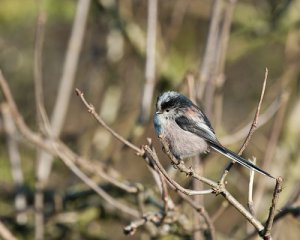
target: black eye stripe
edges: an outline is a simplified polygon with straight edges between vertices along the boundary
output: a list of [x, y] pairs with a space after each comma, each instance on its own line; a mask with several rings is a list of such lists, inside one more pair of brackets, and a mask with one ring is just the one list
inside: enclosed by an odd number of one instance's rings
[[182, 95], [179, 95], [179, 96], [172, 98], [166, 101], [161, 103], [161, 110], [165, 110], [171, 108], [184, 107], [188, 107], [194, 104], [186, 97]]
[[177, 106], [176, 105], [176, 99], [171, 99], [171, 100], [164, 102], [161, 104], [161, 109], [163, 110]]

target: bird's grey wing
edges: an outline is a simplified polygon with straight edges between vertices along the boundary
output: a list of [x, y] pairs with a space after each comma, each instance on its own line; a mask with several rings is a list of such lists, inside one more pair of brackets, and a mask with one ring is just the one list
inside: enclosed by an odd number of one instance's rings
[[201, 116], [197, 116], [198, 118], [194, 117], [188, 118], [190, 117], [180, 116], [175, 119], [176, 122], [183, 130], [188, 131], [195, 134], [209, 142], [212, 148], [218, 152], [233, 160], [250, 169], [252, 169], [263, 174], [272, 178], [274, 178], [274, 177], [270, 175], [270, 174], [259, 168], [250, 162], [226, 148], [221, 145], [218, 141], [212, 128], [210, 125], [206, 123], [206, 119]]
[[219, 146], [219, 143], [211, 126], [209, 121], [207, 125], [206, 120], [208, 118], [199, 118], [199, 116], [195, 116], [195, 118], [190, 118], [183, 115], [176, 118], [175, 121], [179, 126], [181, 128], [186, 131], [188, 131], [195, 134], [209, 142], [213, 144], [218, 144]]

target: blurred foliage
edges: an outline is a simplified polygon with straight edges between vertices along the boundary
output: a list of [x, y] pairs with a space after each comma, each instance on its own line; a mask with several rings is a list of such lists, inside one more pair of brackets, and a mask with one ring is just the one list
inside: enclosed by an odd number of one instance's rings
[[[26, 22], [35, 21], [35, 17], [37, 13], [37, 3], [40, 1], [25, 1], [27, 2], [16, 0], [11, 1], [9, 0], [2, 0], [1, 3], [0, 13], [0, 17], [1, 25], [15, 27], [24, 25]], [[65, 21], [69, 22], [73, 20], [73, 18], [75, 7], [75, 1], [70, 0], [60, 1], [46, 0], [42, 2], [49, 18], [58, 23], [65, 22]]]
[[[234, 15], [225, 68], [226, 82], [222, 91], [224, 95], [222, 126], [220, 130], [224, 135], [235, 131], [250, 121], [259, 96], [265, 67], [269, 67], [269, 80], [263, 110], [284, 90], [289, 90], [290, 96], [285, 119], [274, 159], [274, 165], [268, 169], [276, 175], [284, 175], [287, 179], [284, 194], [281, 200], [284, 203], [299, 180], [300, 155], [299, 148], [299, 92], [300, 86], [299, 73], [296, 69], [291, 76], [287, 87], [280, 83], [291, 64], [299, 64], [299, 54], [289, 58], [287, 51], [289, 34], [299, 32], [300, 14], [300, 0], [280, 0], [240, 0], [237, 5]], [[160, 148], [154, 135], [151, 121], [144, 129], [143, 135], [136, 137], [133, 131], [139, 111], [144, 75], [147, 16], [147, 1], [127, 0], [94, 0], [92, 3], [78, 69], [76, 76], [76, 86], [83, 90], [87, 98], [116, 131], [140, 145], [145, 143], [145, 137], [153, 137], [155, 147]], [[128, 223], [115, 213], [105, 209], [106, 203], [81, 183], [62, 162], [56, 159], [46, 193], [46, 239], [123, 239], [122, 227]], [[181, 89], [183, 79], [187, 71], [197, 72], [204, 52], [209, 24], [212, 1], [176, 0], [172, 1], [159, 1], [159, 18], [157, 52], [157, 83], [155, 95], [166, 89]], [[33, 129], [37, 129], [35, 112], [33, 88], [33, 56], [37, 7], [37, 1], [21, 0], [0, 0], [0, 66], [9, 82], [18, 105], [26, 121]], [[153, 181], [144, 163], [121, 144], [111, 137], [86, 113], [75, 95], [72, 99], [64, 130], [60, 138], [70, 147], [84, 156], [93, 158], [113, 166], [122, 173], [124, 178], [136, 182], [141, 182], [146, 186], [153, 186]], [[61, 73], [76, 5], [75, 0], [44, 0], [43, 8], [47, 16], [43, 60], [43, 72], [46, 110], [51, 114]], [[33, 239], [34, 223], [32, 208], [28, 210], [29, 220], [27, 226], [20, 226], [13, 220], [15, 215], [13, 202], [15, 190], [12, 180], [5, 139], [5, 135], [2, 130], [0, 150], [0, 216], [20, 239]], [[20, 142], [23, 172], [25, 177], [25, 188], [28, 204], [32, 207], [35, 182], [35, 150]], [[271, 133], [272, 120], [255, 134], [247, 151], [247, 155], [262, 159]], [[223, 214], [227, 220], [225, 225], [221, 218], [215, 222], [221, 239], [235, 232], [239, 233], [240, 229], [229, 232], [230, 226], [239, 225], [243, 230], [246, 224], [235, 210], [230, 208]], [[244, 200], [246, 191], [247, 177], [233, 174], [231, 181], [233, 193]], [[205, 175], [216, 179], [225, 164], [225, 159], [210, 159], [205, 165]], [[205, 202], [210, 213], [214, 213], [220, 204], [220, 199], [209, 197]], [[286, 227], [287, 232], [295, 233], [284, 239], [296, 239], [299, 234], [299, 222], [293, 223]], [[105, 189], [114, 196], [123, 197], [121, 193], [109, 186]], [[131, 239], [145, 239], [145, 235], [139, 231]], [[183, 239], [175, 235], [162, 237], [162, 239]], [[62, 203], [62, 209], [55, 209], [57, 201]], [[186, 184], [186, 179], [180, 175], [179, 180]], [[230, 147], [237, 150], [238, 144]], [[234, 186], [238, 181], [243, 186]], [[290, 51], [296, 53], [295, 46]], [[169, 164], [163, 156], [164, 164]], [[265, 201], [269, 204], [270, 196]]]

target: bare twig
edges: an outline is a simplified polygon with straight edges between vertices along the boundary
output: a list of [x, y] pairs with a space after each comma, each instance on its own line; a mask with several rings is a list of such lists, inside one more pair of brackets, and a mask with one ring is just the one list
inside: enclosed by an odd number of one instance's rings
[[215, 182], [207, 178], [203, 177], [196, 173], [195, 173], [194, 169], [190, 168], [188, 168], [184, 165], [183, 161], [180, 161], [173, 156], [169, 148], [169, 146], [167, 142], [163, 137], [164, 136], [159, 136], [159, 138], [163, 146], [164, 152], [167, 154], [171, 161], [180, 171], [184, 172], [189, 176], [195, 177], [195, 178], [212, 187], [216, 187], [217, 186]]
[[[51, 128], [52, 136], [56, 138], [60, 135], [66, 116], [70, 98], [72, 90], [73, 83], [75, 79], [75, 75], [77, 67], [85, 30], [86, 23], [90, 4], [90, 0], [78, 0], [74, 21], [66, 55], [63, 71], [59, 87], [58, 88], [58, 93], [55, 104], [53, 112], [51, 119]], [[38, 165], [38, 171], [37, 175], [38, 179], [46, 180], [51, 172], [52, 160], [52, 156], [46, 153], [42, 153]]]
[[74, 163], [74, 159], [61, 149], [59, 144], [53, 142], [52, 145], [57, 154], [69, 168], [73, 173], [77, 176], [92, 189], [102, 198], [108, 203], [115, 208], [129, 215], [130, 216], [137, 217], [138, 215], [137, 211], [131, 207], [124, 204], [116, 200], [100, 187], [99, 187], [97, 183], [92, 180], [77, 167]]
[[156, 43], [156, 31], [158, 4], [158, 0], [148, 0], [148, 16], [147, 35], [146, 56], [145, 79], [141, 109], [139, 120], [141, 123], [145, 123], [149, 119], [154, 88], [155, 82], [155, 69], [156, 65], [155, 61]]
[[51, 133], [49, 120], [44, 106], [43, 81], [42, 68], [42, 61], [43, 49], [45, 30], [46, 14], [42, 7], [43, 3], [43, 0], [38, 0], [38, 14], [36, 24], [35, 49], [34, 47], [34, 79], [35, 95], [35, 99], [37, 111], [37, 119], [38, 125], [40, 129], [45, 135], [49, 135]]
[[[289, 205], [285, 205], [277, 214], [275, 214], [276, 206], [278, 201], [279, 194], [282, 189], [283, 178], [279, 177], [276, 180], [276, 185], [273, 192], [273, 196], [271, 206], [269, 210], [269, 215], [268, 219], [265, 224], [264, 236], [267, 231], [267, 228], [269, 228], [269, 233], [271, 232], [272, 222], [272, 220], [274, 224], [281, 219], [283, 219], [287, 214], [291, 214], [292, 216], [296, 217], [300, 216], [300, 208], [299, 206], [293, 207]], [[256, 235], [256, 231], [253, 231], [247, 235], [244, 239], [244, 240], [251, 239]], [[270, 235], [266, 235], [266, 239], [270, 239]], [[276, 216], [271, 216], [274, 215]]]
[[53, 129], [55, 137], [59, 135], [63, 126], [65, 118], [67, 111], [69, 101], [72, 91], [72, 87], [74, 80], [82, 45], [90, 4], [91, 0], [78, 0], [75, 17], [69, 42], [64, 65], [63, 69], [63, 73], [61, 78], [58, 95], [56, 101], [51, 120], [51, 125]]
[[[12, 97], [7, 84], [0, 71], [0, 85], [4, 96], [9, 105], [12, 114], [19, 130], [29, 141], [36, 145], [53, 154], [54, 151], [58, 154], [60, 158], [64, 158], [64, 161], [69, 161], [71, 160], [73, 154], [67, 147], [67, 152], [63, 144], [55, 142], [54, 140], [50, 140], [46, 141], [38, 135], [34, 133], [27, 127], [18, 111], [18, 110]], [[228, 192], [223, 184], [212, 181], [199, 175], [191, 168], [187, 168], [182, 161], [180, 162], [169, 155], [172, 162], [176, 163], [179, 170], [187, 175], [205, 183], [212, 187], [214, 193], [221, 195], [245, 217], [255, 228], [261, 234], [264, 228], [262, 224]], [[169, 179], [165, 171], [159, 162], [156, 155], [153, 152], [149, 146], [144, 146], [141, 150], [137, 151], [140, 155], [152, 158], [158, 168], [172, 185], [175, 189], [189, 195], [199, 194], [203, 194], [203, 191], [186, 190], [177, 185], [173, 181]], [[125, 205], [118, 202], [108, 195], [101, 193], [103, 190], [96, 185], [85, 182], [90, 186], [98, 193], [110, 204], [123, 212], [135, 217], [138, 216], [137, 211]], [[166, 153], [170, 155], [170, 151], [168, 147], [167, 142], [161, 139]], [[208, 189], [207, 193], [213, 191]], [[76, 174], [78, 172], [72, 168]], [[132, 149], [136, 150], [135, 145]], [[86, 179], [81, 176], [84, 181]], [[53, 144], [55, 144], [55, 149], [54, 149]], [[96, 190], [97, 187], [101, 190]], [[76, 159], [72, 160], [76, 162]]]
[[[166, 154], [167, 154], [180, 171], [185, 172], [189, 176], [193, 177], [209, 185], [219, 194], [220, 194], [239, 211], [247, 218], [250, 223], [252, 223], [260, 234], [264, 228], [261, 223], [256, 219], [226, 190], [224, 186], [198, 175], [194, 170], [190, 168], [186, 168], [182, 162], [180, 162], [171, 155], [170, 151], [166, 142], [161, 138]], [[155, 163], [159, 170], [173, 187], [179, 191], [185, 194], [191, 195], [200, 194], [204, 194], [204, 191], [195, 191], [182, 188], [180, 185], [171, 179], [170, 179], [158, 160], [157, 156], [153, 152], [149, 146], [143, 146], [144, 154], [141, 155], [149, 158]], [[112, 134], [116, 134], [116, 136], [120, 141], [125, 142], [126, 140], [121, 137], [112, 130], [105, 125]], [[90, 109], [90, 104], [85, 103], [86, 107], [88, 107], [96, 119], [98, 116], [93, 113], [93, 108]], [[130, 145], [133, 150], [141, 154], [141, 150], [137, 151], [137, 147]], [[83, 95], [78, 89], [77, 92], [81, 97]], [[101, 119], [97, 120], [102, 124], [103, 124]], [[209, 191], [205, 192], [208, 193]]]
[[[264, 96], [266, 85], [267, 80], [268, 76], [268, 70], [266, 67], [265, 74], [260, 98], [256, 111], [252, 124], [247, 136], [242, 145], [238, 153], [238, 155], [241, 155], [248, 145], [253, 134], [257, 127], [257, 124], [260, 111], [262, 103]], [[234, 162], [230, 161], [232, 162], [229, 162], [224, 171], [220, 181], [224, 183], [226, 177], [228, 173], [234, 164]]]
[[[7, 83], [4, 78], [0, 70], [0, 83], [1, 89], [10, 109], [17, 127], [21, 134], [30, 142], [46, 151], [50, 154], [55, 155], [57, 154], [66, 164], [67, 166], [72, 167], [71, 170], [76, 174], [78, 174], [79, 169], [72, 166], [70, 161], [74, 162], [78, 162], [79, 157], [70, 150], [63, 144], [52, 139], [45, 140], [39, 135], [31, 131], [25, 123], [22, 117], [19, 112], [17, 107], [13, 99]], [[139, 213], [134, 209], [126, 205], [119, 202], [109, 195], [101, 188], [95, 183], [93, 183], [82, 175], [84, 173], [79, 173], [79, 177], [89, 186], [104, 199], [113, 207], [130, 216], [137, 217]]]
[[[33, 68], [34, 75], [35, 97], [36, 108], [37, 116], [37, 123], [40, 130], [44, 135], [50, 136], [51, 132], [49, 120], [44, 106], [43, 81], [42, 66], [42, 59], [44, 39], [46, 18], [46, 13], [43, 8], [43, 0], [38, 0], [38, 14], [36, 22], [36, 34], [35, 38], [34, 59], [34, 70]], [[34, 199], [35, 211], [35, 239], [44, 239], [44, 216], [43, 212], [44, 206], [43, 185], [42, 179], [37, 178], [35, 195]], [[39, 162], [42, 151], [39, 148], [37, 151], [37, 162]]]
[[201, 66], [199, 70], [199, 78], [197, 82], [198, 87], [197, 88], [197, 97], [199, 100], [203, 98], [203, 94], [208, 81], [211, 77], [211, 70], [215, 65], [215, 52], [217, 43], [217, 39], [219, 30], [219, 25], [221, 17], [222, 4], [222, 0], [214, 0], [211, 16], [212, 14], [209, 30], [206, 47]]
[[273, 194], [272, 203], [269, 211], [269, 215], [266, 223], [263, 235], [265, 240], [267, 240], [271, 239], [271, 230], [273, 223], [276, 211], [276, 206], [278, 202], [279, 194], [282, 190], [282, 186], [283, 180], [280, 176], [276, 180], [276, 185]]
[[[162, 213], [166, 216], [169, 210], [173, 210], [175, 207], [175, 205], [173, 201], [169, 195], [166, 180], [164, 176], [157, 168], [155, 163], [151, 161], [153, 160], [152, 159], [145, 156], [144, 159], [146, 161], [150, 171], [151, 172], [158, 187], [161, 193], [162, 198], [164, 205], [164, 213]], [[155, 149], [152, 144], [152, 140], [148, 138], [147, 141], [151, 149], [154, 153], [154, 155], [156, 155], [157, 157]]]
[[[179, 162], [171, 153], [168, 144], [161, 136], [160, 139], [163, 145], [165, 153], [166, 153], [174, 164], [176, 164], [177, 168], [182, 172], [202, 182], [211, 186], [214, 191], [214, 193], [218, 195], [220, 194], [246, 218], [256, 229], [261, 235], [264, 228], [262, 224], [242, 205], [226, 190], [225, 185], [221, 182], [218, 183], [211, 180], [203, 177], [198, 174], [191, 168], [187, 168], [182, 161]], [[144, 146], [145, 152], [149, 151]], [[162, 172], [163, 170], [160, 169]]]
[[[264, 159], [262, 166], [264, 169], [268, 169], [274, 156], [277, 145], [282, 127], [283, 122], [288, 101], [289, 95], [288, 93], [282, 95], [282, 103], [280, 108], [276, 115], [276, 117], [273, 124], [271, 132], [271, 135], [266, 148]], [[254, 201], [256, 204], [254, 208], [254, 209], [257, 213], [258, 209], [258, 205], [261, 201], [263, 197], [263, 194], [267, 185], [266, 186], [266, 181], [265, 181], [260, 177], [262, 176], [258, 176], [259, 185], [256, 189], [254, 196]]]
[[260, 112], [261, 107], [265, 92], [268, 75], [268, 70], [266, 67], [265, 71], [265, 75], [264, 79], [261, 93], [260, 98], [256, 111], [254, 119], [252, 125], [244, 142], [238, 153], [240, 155], [241, 155], [248, 145], [253, 134], [257, 127], [258, 119]]
[[216, 59], [217, 63], [214, 69], [215, 73], [214, 74], [214, 89], [215, 94], [214, 101], [214, 109], [210, 111], [214, 112], [213, 116], [213, 120], [215, 123], [215, 128], [218, 128], [220, 125], [222, 120], [223, 100], [223, 94], [222, 89], [225, 83], [226, 78], [224, 73], [226, 58], [226, 54], [228, 47], [229, 38], [233, 15], [236, 3], [236, 0], [226, 1], [226, 6], [224, 12], [224, 17], [220, 31], [216, 53]]
[[216, 60], [217, 64], [215, 68], [216, 74], [215, 74], [217, 78], [224, 74], [225, 62], [226, 52], [227, 52], [230, 33], [231, 26], [232, 24], [232, 20], [237, 0], [229, 0], [231, 1], [226, 1], [226, 4], [224, 12], [224, 17], [222, 20], [222, 27], [221, 25], [219, 36], [217, 40], [216, 53]]
[[[159, 161], [157, 155], [152, 151], [150, 147], [146, 145], [147, 146], [143, 146], [144, 153], [142, 156], [148, 157], [154, 163], [155, 163], [160, 172], [161, 172], [168, 181], [172, 187], [179, 191], [183, 193], [191, 196], [194, 195], [208, 194], [213, 192], [213, 190], [211, 189], [199, 191], [195, 190], [192, 190], [184, 188], [177, 183], [177, 182], [170, 178]], [[187, 175], [189, 175], [188, 171], [187, 170]], [[206, 180], [209, 181], [211, 180]]]
[[160, 223], [163, 217], [161, 213], [160, 213], [154, 212], [156, 213], [151, 213], [145, 214], [142, 218], [135, 221], [131, 222], [131, 224], [123, 228], [124, 234], [129, 235], [134, 235], [137, 229], [138, 228], [142, 226], [148, 222], [151, 222], [155, 224], [156, 225]]
[[[248, 191], [248, 205], [249, 211], [250, 211], [252, 215], [254, 215], [253, 202], [253, 192], [254, 176], [254, 172], [255, 174], [254, 170], [250, 170], [250, 174]], [[253, 164], [256, 164], [256, 158], [253, 158]]]
[[[201, 175], [203, 175], [203, 163], [201, 157], [198, 155], [193, 158], [193, 167], [196, 172]], [[199, 211], [195, 210], [193, 215], [194, 219], [194, 229], [200, 229], [201, 227], [201, 223], [198, 212]], [[195, 195], [194, 198], [195, 203], [199, 205], [203, 205], [204, 203], [204, 196], [202, 195]], [[198, 181], [195, 179], [193, 179], [193, 189], [197, 189], [202, 190], [204, 187], [202, 182]], [[202, 239], [201, 232], [199, 231], [194, 231], [193, 239], [196, 240], [200, 240]]]

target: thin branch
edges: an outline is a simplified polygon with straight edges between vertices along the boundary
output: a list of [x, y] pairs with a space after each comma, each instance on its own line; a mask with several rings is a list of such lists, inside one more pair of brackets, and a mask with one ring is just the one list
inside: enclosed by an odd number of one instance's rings
[[[286, 93], [282, 95], [282, 103], [278, 112], [277, 113], [271, 129], [271, 134], [268, 143], [266, 147], [264, 158], [262, 166], [264, 169], [268, 169], [271, 165], [272, 163], [273, 157], [275, 153], [280, 135], [284, 119], [288, 101], [289, 97], [289, 93]], [[254, 200], [256, 204], [255, 209], [253, 210], [258, 211], [258, 205], [261, 201], [266, 187], [266, 183], [265, 179], [262, 179], [259, 175], [257, 180], [261, 183], [257, 186], [254, 196]]]
[[[272, 215], [275, 213], [277, 203], [278, 199], [277, 200], [279, 194], [282, 189], [282, 178], [280, 177], [276, 179], [276, 185], [274, 189], [273, 194], [272, 202], [271, 206], [269, 210], [269, 215], [268, 219], [265, 223], [265, 227], [266, 225], [264, 232], [266, 232], [267, 228], [267, 224], [271, 224], [272, 219], [273, 217], [273, 223], [275, 223], [281, 219], [283, 219], [287, 214], [291, 214], [292, 216], [296, 218], [300, 216], [300, 207], [298, 206], [294, 207], [286, 204], [283, 208], [279, 210], [277, 214], [276, 213], [274, 217], [272, 216], [270, 218], [270, 215]], [[255, 233], [257, 232], [253, 231], [247, 235], [244, 239], [245, 240], [251, 239], [257, 234]], [[271, 230], [270, 228], [269, 233]]]
[[[162, 179], [162, 175], [155, 166], [155, 162], [154, 164], [149, 158], [145, 157], [144, 159], [146, 162], [149, 170], [152, 175], [155, 182], [158, 187], [159, 190], [162, 196], [164, 202], [164, 191], [166, 191], [162, 188], [164, 188], [165, 180], [164, 183], [162, 181], [165, 179]], [[154, 146], [153, 148], [152, 140], [151, 138], [147, 138], [147, 142], [149, 146], [156, 155], [156, 153]], [[164, 205], [165, 208], [168, 206]], [[174, 203], [173, 204], [174, 206]]]
[[[37, 2], [38, 8], [38, 13], [36, 23], [35, 48], [34, 46], [34, 65], [33, 69], [34, 77], [35, 97], [35, 101], [37, 116], [37, 123], [40, 130], [44, 135], [51, 136], [51, 129], [48, 117], [44, 105], [43, 83], [42, 64], [43, 47], [44, 41], [45, 29], [46, 17], [46, 13], [43, 8], [43, 0], [38, 0]], [[35, 196], [34, 195], [35, 218], [35, 239], [44, 239], [44, 215], [43, 211], [44, 207], [43, 183], [41, 178], [37, 178]], [[39, 158], [42, 152], [39, 148], [37, 151], [37, 162], [41, 161]]]
[[234, 12], [237, 0], [228, 0], [230, 1], [226, 1], [226, 6], [224, 12], [224, 17], [222, 20], [222, 26], [219, 33], [218, 42], [216, 47], [218, 48], [214, 51], [216, 51], [216, 55], [217, 67], [215, 67], [216, 75], [217, 79], [220, 75], [223, 75], [224, 73], [225, 66], [226, 54], [228, 47], [230, 33], [232, 22]]
[[155, 69], [156, 63], [155, 64], [156, 41], [156, 29], [157, 21], [158, 1], [156, 0], [148, 0], [148, 16], [147, 35], [146, 56], [145, 79], [142, 102], [141, 110], [139, 120], [142, 124], [148, 121], [150, 114], [152, 100], [155, 82]]
[[[8, 104], [17, 126], [21, 134], [30, 142], [46, 151], [50, 154], [55, 155], [57, 154], [67, 165], [67, 166], [71, 166], [70, 161], [75, 162], [80, 158], [60, 142], [50, 139], [45, 140], [39, 135], [31, 131], [25, 123], [23, 119], [18, 110], [6, 81], [3, 76], [0, 70], [0, 83], [1, 89], [6, 100]], [[89, 186], [104, 199], [113, 207], [130, 216], [137, 217], [139, 213], [134, 209], [117, 201], [109, 195], [101, 188], [97, 184], [86, 181], [85, 183]], [[71, 169], [75, 174], [79, 173], [77, 169], [72, 167]], [[84, 181], [87, 179], [80, 174], [79, 177]]]
[[[143, 146], [144, 154], [141, 156], [145, 156], [152, 160], [156, 165], [159, 170], [164, 176], [168, 181], [172, 187], [179, 191], [183, 193], [191, 196], [194, 195], [208, 194], [213, 192], [213, 190], [211, 189], [199, 191], [195, 190], [192, 190], [184, 188], [177, 183], [177, 182], [170, 178], [165, 170], [159, 161], [157, 155], [152, 151], [150, 147], [146, 145], [147, 146]], [[187, 174], [188, 176], [188, 173]]]
[[[268, 70], [266, 67], [265, 71], [265, 75], [264, 79], [261, 93], [260, 98], [256, 111], [252, 124], [247, 136], [242, 145], [238, 153], [238, 155], [241, 155], [248, 145], [253, 134], [257, 127], [258, 119], [262, 103], [264, 96], [266, 85], [267, 80], [268, 76]], [[226, 167], [220, 180], [223, 184], [228, 173], [234, 164], [234, 162], [230, 161]]]
[[257, 127], [258, 119], [260, 112], [261, 107], [265, 92], [268, 75], [268, 70], [266, 67], [264, 81], [263, 80], [263, 85], [260, 98], [255, 115], [252, 125], [244, 142], [238, 153], [240, 155], [241, 155], [248, 145], [253, 134]]
[[[249, 211], [250, 211], [252, 215], [254, 215], [253, 202], [253, 191], [254, 177], [254, 173], [255, 173], [253, 169], [251, 170], [250, 171], [249, 183], [248, 192], [248, 205]], [[256, 164], [256, 158], [253, 158], [253, 164]]]
[[[41, 136], [33, 132], [28, 128], [20, 114], [14, 100], [12, 96], [8, 85], [0, 69], [0, 83], [1, 89], [6, 100], [9, 106], [11, 112], [19, 130], [22, 134], [34, 144], [42, 148], [42, 149], [51, 153], [53, 150], [46, 142]], [[93, 173], [98, 173], [102, 178], [127, 192], [132, 193], [136, 193], [137, 191], [135, 187], [129, 185], [117, 180], [111, 176], [109, 169], [105, 171], [98, 161], [93, 162], [95, 163], [89, 163], [88, 161], [72, 152], [72, 151], [61, 142], [60, 141], [60, 145], [66, 153], [67, 150], [69, 153], [80, 166], [84, 169], [89, 171]], [[114, 171], [112, 175], [116, 175], [116, 171]], [[57, 141], [56, 139], [51, 141]]]
[[[51, 132], [53, 137], [55, 138], [59, 136], [61, 132], [66, 116], [72, 89], [73, 84], [81, 50], [89, 8], [91, 0], [78, 0], [76, 10], [74, 21], [70, 38], [67, 51], [63, 68], [63, 72], [58, 89], [58, 93], [51, 118]], [[42, 153], [39, 160], [37, 174], [38, 179], [47, 180], [51, 170], [53, 157], [45, 153]]]
[[[149, 168], [154, 175], [156, 182], [160, 190], [162, 198], [164, 205], [164, 215], [166, 216], [169, 210], [173, 210], [175, 208], [175, 204], [174, 203], [169, 195], [168, 189], [165, 177], [164, 176], [155, 166], [155, 163], [152, 162], [151, 159], [147, 158], [146, 161], [150, 161], [149, 162], [148, 164]], [[149, 138], [148, 137], [147, 141], [150, 147], [155, 154], [156, 156], [156, 152], [155, 149], [152, 144], [152, 140]]]
[[51, 121], [51, 125], [53, 129], [55, 136], [59, 136], [62, 129], [67, 112], [70, 97], [72, 92], [72, 88], [78, 63], [83, 41], [87, 19], [91, 0], [78, 0], [75, 17], [69, 42], [64, 65], [63, 72], [58, 90], [59, 90], [52, 116]]
[[[195, 172], [192, 168], [187, 168], [182, 161], [178, 163], [178, 160], [174, 162], [176, 160], [173, 155], [173, 158], [170, 157], [173, 162], [177, 164], [177, 168], [188, 176], [195, 178], [211, 186], [215, 194], [220, 194], [233, 206], [255, 227], [257, 231], [261, 234], [264, 228], [262, 224], [244, 207], [226, 190], [224, 185], [210, 180], [201, 176]], [[0, 73], [0, 85], [4, 96], [10, 107], [12, 113], [16, 122], [18, 128], [23, 135], [31, 142], [36, 145], [53, 154], [53, 151], [59, 149], [63, 147], [60, 143], [56, 143], [52, 140], [45, 141], [38, 135], [34, 133], [27, 127], [18, 111], [18, 110], [12, 97], [7, 84], [1, 72]], [[151, 158], [155, 161], [157, 167], [161, 171], [168, 181], [173, 183], [168, 177], [165, 171], [159, 162], [155, 154], [154, 154], [149, 146], [144, 146], [138, 153], [142, 155]], [[112, 198], [108, 195], [111, 198], [108, 198], [102, 194], [101, 198], [102, 197], [108, 201], [108, 203], [120, 210], [132, 216], [138, 216], [138, 212], [134, 210], [126, 205], [122, 207], [121, 203], [117, 202]], [[176, 184], [172, 186], [186, 194], [200, 194], [200, 192], [190, 190], [186, 191], [182, 191]], [[66, 154], [65, 152], [60, 150], [60, 154], [59, 157], [63, 158], [70, 158], [70, 154]], [[165, 149], [166, 153], [170, 153], [167, 143], [161, 139]], [[53, 149], [53, 144], [56, 144], [57, 149]], [[95, 187], [94, 191], [98, 186], [90, 186]], [[135, 147], [132, 149], [136, 150]], [[63, 159], [66, 160], [71, 160], [69, 159]], [[101, 190], [98, 193], [100, 194]]]
[[181, 171], [186, 173], [189, 176], [195, 177], [197, 179], [214, 188], [218, 186], [215, 182], [207, 178], [203, 177], [196, 173], [195, 172], [192, 168], [188, 168], [184, 165], [183, 161], [180, 161], [173, 156], [169, 148], [169, 146], [167, 142], [163, 137], [164, 136], [159, 136], [159, 138], [163, 146], [163, 149], [164, 151], [170, 159], [173, 165]]
[[42, 9], [43, 0], [38, 0], [38, 14], [36, 22], [35, 46], [34, 49], [34, 70], [33, 68], [34, 76], [35, 98], [36, 105], [37, 111], [37, 119], [38, 125], [40, 129], [45, 135], [49, 135], [51, 133], [49, 120], [44, 106], [43, 80], [42, 67], [42, 61], [43, 49], [45, 30], [46, 16], [46, 12]]
[[222, 25], [219, 36], [218, 41], [216, 53], [216, 59], [217, 63], [214, 69], [215, 73], [214, 74], [214, 88], [215, 95], [214, 99], [213, 120], [217, 129], [220, 125], [222, 120], [223, 100], [223, 93], [222, 89], [225, 83], [226, 78], [224, 73], [226, 58], [226, 54], [228, 47], [230, 32], [234, 12], [237, 0], [231, 0], [226, 2], [226, 6], [224, 12], [224, 18], [221, 23]]
[[95, 182], [85, 174], [74, 164], [74, 160], [71, 159], [69, 155], [67, 155], [61, 148], [60, 150], [60, 145], [54, 142], [53, 141], [52, 145], [57, 154], [75, 175], [78, 177], [92, 189], [102, 198], [108, 203], [115, 208], [129, 215], [130, 216], [137, 217], [138, 215], [137, 211], [131, 207], [124, 204], [116, 200], [100, 187], [99, 187], [97, 183]]
[[212, 14], [208, 35], [206, 47], [201, 66], [199, 70], [199, 77], [197, 83], [198, 87], [197, 88], [197, 99], [202, 99], [205, 88], [205, 87], [211, 76], [211, 68], [216, 65], [215, 64], [215, 53], [219, 29], [219, 25], [221, 17], [222, 4], [222, 0], [214, 0], [213, 6], [212, 9]]
[[[174, 210], [175, 206], [174, 202], [173, 201], [169, 195], [167, 184], [166, 180], [164, 176], [159, 170], [156, 166], [156, 165], [152, 160], [152, 159], [145, 156], [144, 155], [144, 160], [146, 161], [148, 168], [152, 174], [155, 181], [160, 191], [163, 202], [163, 215], [164, 217], [167, 216], [169, 210]], [[155, 157], [156, 155], [157, 157], [155, 149], [152, 144], [152, 141], [149, 137], [147, 140], [149, 146], [154, 153]]]
[[279, 176], [276, 180], [276, 185], [273, 194], [272, 203], [269, 211], [269, 215], [265, 226], [264, 233], [263, 235], [265, 240], [267, 240], [271, 239], [271, 230], [273, 223], [275, 215], [276, 210], [276, 206], [278, 202], [280, 192], [282, 191], [282, 187], [283, 179], [280, 177]]
[[155, 224], [156, 225], [160, 223], [163, 217], [161, 213], [154, 212], [156, 213], [150, 213], [146, 214], [140, 219], [134, 221], [129, 225], [123, 228], [124, 234], [129, 235], [134, 235], [134, 234], [138, 228], [144, 225], [148, 222], [151, 222]]
[[[264, 228], [260, 221], [259, 221], [240, 203], [226, 190], [225, 185], [221, 182], [218, 183], [206, 178], [201, 176], [195, 172], [192, 168], [188, 168], [184, 165], [183, 161], [179, 161], [174, 157], [170, 151], [167, 141], [160, 137], [160, 140], [163, 145], [165, 153], [168, 155], [171, 160], [173, 164], [176, 164], [176, 167], [182, 172], [191, 177], [203, 182], [208, 185], [211, 186], [214, 191], [215, 194], [220, 195], [221, 195], [233, 206], [254, 226], [259, 234], [262, 234], [262, 232]], [[144, 146], [145, 152], [150, 151], [145, 147]], [[162, 172], [163, 170], [160, 169]]]

